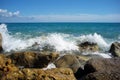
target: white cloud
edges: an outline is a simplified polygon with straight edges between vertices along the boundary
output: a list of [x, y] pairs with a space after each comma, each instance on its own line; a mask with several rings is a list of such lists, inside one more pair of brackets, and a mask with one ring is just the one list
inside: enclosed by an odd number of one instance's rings
[[3, 17], [8, 17], [19, 16], [20, 11], [19, 13], [19, 11], [13, 12], [9, 12], [8, 10], [4, 9], [0, 9], [0, 16]]
[[7, 10], [1, 9], [0, 10], [1, 13], [4, 12], [2, 13], [7, 12]]
[[0, 9], [0, 22], [23, 22], [32, 21], [32, 17], [26, 16], [24, 16], [20, 15], [20, 11], [18, 11], [12, 12], [5, 9]]
[[120, 14], [103, 14], [105, 15], [97, 14], [70, 14], [72, 15], [68, 14], [63, 14], [65, 15], [61, 14], [56, 14], [48, 15], [50, 14], [46, 15], [42, 15], [28, 16], [24, 16], [20, 15], [20, 12], [19, 11], [11, 12], [5, 9], [0, 9], [0, 22], [120, 22]]

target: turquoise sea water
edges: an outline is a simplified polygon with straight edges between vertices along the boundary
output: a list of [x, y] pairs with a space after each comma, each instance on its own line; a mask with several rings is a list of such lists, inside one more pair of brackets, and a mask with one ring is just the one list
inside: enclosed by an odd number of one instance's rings
[[7, 27], [10, 32], [14, 34], [19, 32], [23, 34], [33, 35], [34, 36], [38, 36], [43, 34], [52, 33], [58, 33], [71, 34], [75, 36], [90, 34], [94, 34], [95, 33], [99, 34], [104, 37], [107, 38], [115, 39], [119, 39], [120, 33], [120, 23], [7, 23]]
[[97, 43], [101, 50], [104, 51], [108, 51], [110, 47], [111, 43], [116, 41], [120, 42], [120, 23], [3, 23], [5, 24], [0, 24], [0, 33], [2, 34], [3, 40], [3, 44], [2, 42], [3, 47], [6, 52], [13, 51], [21, 50], [30, 48], [31, 47], [36, 43], [39, 45], [37, 48], [34, 49], [40, 50], [47, 45], [51, 46], [57, 51], [73, 51], [78, 50], [78, 46], [77, 45], [83, 42], [87, 41]]

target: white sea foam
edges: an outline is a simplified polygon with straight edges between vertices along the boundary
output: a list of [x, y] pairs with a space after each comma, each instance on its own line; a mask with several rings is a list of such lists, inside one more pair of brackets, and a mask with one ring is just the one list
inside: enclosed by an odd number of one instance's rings
[[105, 51], [108, 50], [108, 49], [110, 45], [111, 44], [108, 44], [102, 36], [96, 33], [93, 34], [85, 35], [84, 35], [77, 37], [78, 41], [82, 43], [82, 42], [86, 42], [86, 41], [90, 42], [97, 43], [100, 48]]
[[77, 45], [79, 44], [77, 43], [78, 41], [81, 42], [81, 43], [86, 41], [93, 42], [97, 43], [101, 49], [103, 49], [105, 52], [109, 47], [109, 45], [102, 36], [96, 33], [95, 34], [83, 35], [76, 37], [68, 34], [58, 33], [51, 33], [45, 36], [39, 36], [32, 38], [25, 38], [16, 36], [10, 35], [8, 30], [7, 29], [7, 25], [3, 24], [1, 24], [0, 27], [0, 33], [2, 34], [3, 40], [2, 44], [4, 51], [8, 52], [12, 50], [16, 51], [18, 50], [27, 49], [33, 45], [37, 42], [38, 45], [37, 45], [36, 49], [41, 50], [42, 50], [44, 46], [49, 45], [53, 47], [56, 51], [77, 51], [79, 50]]
[[2, 35], [3, 40], [2, 45], [4, 50], [8, 52], [12, 50], [20, 50], [25, 48], [28, 47], [27, 42], [19, 38], [19, 39], [14, 37], [11, 35], [9, 35], [9, 33], [7, 29], [7, 25], [3, 24], [1, 24], [0, 27], [0, 32]]
[[45, 69], [44, 67], [43, 70], [52, 69], [52, 68], [56, 68], [55, 64], [51, 63], [49, 64], [48, 65]]
[[58, 34], [54, 33], [56, 34], [51, 34], [47, 37], [47, 41], [46, 42], [51, 45], [54, 46], [56, 47], [54, 48], [58, 51], [69, 50], [78, 50], [78, 46], [77, 48], [75, 41], [67, 40], [67, 38], [65, 34], [60, 35], [62, 34]]
[[109, 53], [107, 53], [95, 52], [90, 53], [92, 52], [85, 52], [81, 54], [86, 55], [97, 55], [104, 58], [111, 58], [111, 54]]
[[64, 34], [52, 33], [54, 34], [48, 34], [47, 36], [43, 36], [27, 39], [18, 38], [11, 36], [13, 35], [9, 35], [9, 33], [7, 29], [7, 25], [3, 24], [1, 24], [0, 27], [0, 33], [2, 33], [3, 39], [3, 44], [2, 42], [3, 48], [4, 50], [8, 52], [12, 50], [21, 50], [27, 48], [31, 46], [36, 42], [41, 45], [39, 46], [40, 50], [42, 48], [47, 44], [52, 45], [50, 46], [54, 46], [54, 47], [57, 51], [70, 50], [78, 50], [78, 48], [75, 43], [75, 41], [71, 41], [66, 39], [64, 39], [68, 36]]

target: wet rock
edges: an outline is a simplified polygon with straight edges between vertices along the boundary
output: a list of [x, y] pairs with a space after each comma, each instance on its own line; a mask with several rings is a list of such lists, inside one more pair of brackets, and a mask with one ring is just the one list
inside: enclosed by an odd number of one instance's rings
[[48, 44], [44, 44], [44, 47], [42, 47], [42, 51], [52, 51], [50, 52], [54, 51], [55, 51], [55, 50], [54, 46], [52, 46]]
[[72, 69], [74, 74], [77, 79], [85, 75], [85, 73], [82, 67], [83, 67], [83, 66], [88, 59], [88, 57], [78, 55], [74, 55], [68, 54], [70, 55], [65, 55], [60, 58], [57, 60], [56, 60], [54, 64], [55, 64], [57, 68], [68, 68]]
[[105, 58], [107, 59], [103, 58], [95, 58], [90, 60], [85, 64], [84, 69], [87, 74], [89, 73], [103, 71], [101, 72], [107, 71], [109, 73], [114, 72], [112, 71], [116, 72], [120, 71], [120, 58], [116, 57], [114, 58]]
[[120, 57], [120, 43], [118, 42], [114, 42], [114, 44], [113, 42], [109, 51], [114, 57]]
[[67, 68], [71, 68], [75, 74], [80, 67], [81, 66], [78, 59], [77, 59], [75, 55], [65, 55], [63, 56], [57, 60], [55, 62], [56, 67], [61, 68], [59, 67]]
[[2, 43], [2, 36], [0, 32], [0, 52], [4, 51], [3, 50]]
[[99, 51], [99, 47], [98, 47], [97, 43], [85, 42], [83, 43], [82, 43], [78, 45], [81, 52], [89, 51], [87, 52], [91, 51], [89, 52], [94, 52]]
[[79, 55], [74, 55], [68, 54], [70, 55], [65, 55], [60, 58], [56, 60], [54, 64], [57, 66], [55, 67], [62, 68], [60, 67], [65, 68], [71, 68], [72, 69], [74, 73], [77, 78], [84, 75], [84, 73], [83, 68], [85, 67], [83, 67], [86, 62], [87, 61], [91, 58], [85, 56]]
[[81, 79], [84, 80], [120, 80], [120, 72], [114, 72], [114, 71], [110, 73], [106, 72], [96, 72], [88, 74], [85, 78]]
[[13, 72], [6, 74], [6, 76], [3, 76], [1, 80], [76, 80], [73, 73], [71, 69], [67, 68], [57, 68], [55, 69], [46, 70], [36, 69], [24, 69]]
[[86, 62], [90, 59], [91, 59], [91, 57], [80, 55], [76, 55], [76, 58], [79, 60], [80, 66], [79, 68], [74, 74], [77, 79], [78, 80], [86, 74], [84, 70], [84, 66]]
[[87, 61], [91, 59], [91, 57], [89, 56], [77, 55], [76, 54], [76, 58], [80, 61], [79, 62], [81, 65], [81, 67], [84, 67], [84, 65]]
[[77, 79], [80, 78], [85, 75], [85, 73], [83, 69], [83, 67], [87, 60], [88, 61], [90, 58], [89, 57], [80, 55], [74, 55], [68, 54], [70, 55], [65, 55], [60, 58], [57, 60], [56, 60], [54, 64], [57, 66], [55, 67], [62, 68], [60, 67], [65, 68], [71, 68], [73, 70], [74, 74]]
[[85, 64], [84, 69], [86, 76], [81, 80], [120, 80], [120, 58], [119, 57], [115, 57], [113, 58], [106, 58], [108, 59], [102, 58], [95, 58], [90, 60]]
[[41, 68], [45, 67], [51, 62], [58, 58], [59, 55], [56, 53], [45, 54], [44, 52], [44, 54], [32, 52], [17, 52], [19, 53], [14, 53], [8, 56], [9, 57], [14, 61], [12, 62], [18, 66], [23, 66], [27, 68]]

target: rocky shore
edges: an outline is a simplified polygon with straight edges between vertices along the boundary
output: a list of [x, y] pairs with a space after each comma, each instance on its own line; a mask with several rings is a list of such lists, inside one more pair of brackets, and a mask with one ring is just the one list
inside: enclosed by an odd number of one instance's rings
[[[24, 51], [12, 52], [8, 53], [4, 53], [4, 50], [2, 46], [2, 37], [0, 33], [0, 35], [0, 76], [0, 80], [120, 80], [120, 43], [118, 42], [116, 42], [112, 43], [110, 50], [107, 52], [110, 52], [112, 58], [104, 58], [96, 56], [94, 57], [77, 54], [68, 54], [60, 55], [60, 53], [58, 52], [45, 50], [43, 51], [28, 51], [30, 50]], [[92, 52], [99, 51], [99, 48], [97, 44], [95, 43], [85, 42], [78, 45], [81, 52], [88, 51]], [[52, 67], [50, 66], [52, 63]]]

